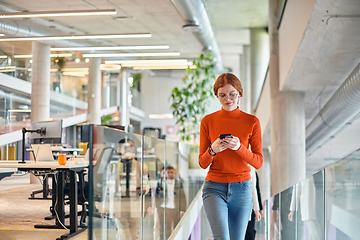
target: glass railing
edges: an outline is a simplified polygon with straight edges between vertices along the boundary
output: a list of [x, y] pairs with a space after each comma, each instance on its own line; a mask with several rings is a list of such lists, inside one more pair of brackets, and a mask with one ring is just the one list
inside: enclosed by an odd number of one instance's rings
[[146, 136], [129, 133], [113, 128], [91, 125], [92, 138], [90, 138], [89, 149], [93, 154], [89, 159], [93, 166], [89, 173], [89, 182], [93, 189], [93, 194], [90, 190], [89, 201], [90, 206], [89, 219], [89, 239], [168, 239], [201, 188], [204, 181], [204, 174], [198, 174], [198, 169], [189, 169], [189, 156], [195, 147], [188, 144], [167, 141]]
[[342, 160], [318, 172], [312, 176], [274, 196], [265, 202], [267, 209], [265, 218], [259, 222], [257, 227], [260, 239], [292, 239], [296, 240], [309, 239], [346, 240], [355, 239], [359, 239], [360, 233], [360, 211], [358, 207], [360, 196], [360, 149]]

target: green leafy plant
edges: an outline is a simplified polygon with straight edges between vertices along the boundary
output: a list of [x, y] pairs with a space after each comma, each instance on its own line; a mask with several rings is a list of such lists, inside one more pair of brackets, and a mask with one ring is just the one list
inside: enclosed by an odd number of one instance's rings
[[171, 107], [173, 111], [173, 114], [176, 119], [176, 123], [179, 127], [178, 130], [178, 134], [180, 134], [182, 140], [190, 141], [193, 137], [195, 143], [199, 132], [199, 128], [201, 119], [207, 112], [210, 100], [215, 97], [212, 90], [215, 79], [215, 75], [214, 72], [215, 66], [212, 55], [208, 54], [201, 54], [198, 59], [193, 62], [193, 67], [188, 67], [185, 75], [183, 78], [183, 82], [186, 86], [182, 88], [174, 88], [169, 98], [172, 103]]
[[101, 125], [110, 125], [112, 118], [112, 116], [110, 115], [105, 115], [101, 117]]
[[133, 79], [133, 83], [132, 88], [138, 89], [138, 85], [140, 82], [143, 76], [142, 73], [136, 73], [132, 74]]

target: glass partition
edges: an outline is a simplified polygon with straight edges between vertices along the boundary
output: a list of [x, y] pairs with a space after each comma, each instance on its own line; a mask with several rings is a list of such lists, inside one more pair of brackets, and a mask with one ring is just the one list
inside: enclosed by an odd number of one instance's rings
[[325, 171], [326, 181], [325, 189], [326, 209], [326, 218], [325, 227], [327, 239], [345, 240], [352, 239], [358, 239], [360, 235], [360, 211], [358, 207], [360, 196], [360, 150], [357, 151], [335, 164], [326, 168]]
[[167, 239], [172, 233], [187, 209], [190, 203], [200, 189], [205, 178], [198, 178], [189, 171], [189, 160], [190, 146], [155, 138], [129, 133], [113, 128], [101, 126], [93, 126], [92, 138], [90, 142], [92, 146], [92, 173], [89, 177], [90, 184], [93, 188], [93, 193], [89, 198], [93, 203], [89, 227], [89, 239], [92, 231], [94, 239]]
[[[270, 217], [269, 234], [266, 236], [272, 239], [316, 240], [318, 239], [331, 240], [350, 240], [359, 238], [360, 212], [357, 207], [360, 197], [360, 149], [344, 159], [320, 171], [297, 184], [272, 197], [267, 202], [270, 208]], [[260, 231], [266, 232], [267, 226], [259, 226]]]
[[[194, 167], [191, 159], [197, 154], [198, 148], [184, 143], [180, 143], [124, 132], [114, 128], [102, 126], [92, 126], [89, 151], [87, 158], [92, 163], [88, 173], [89, 181], [89, 203], [90, 207], [89, 230], [89, 239], [168, 239], [177, 228], [183, 223], [182, 218], [187, 219], [186, 211], [192, 207], [191, 203], [198, 198], [205, 176], [203, 171]], [[306, 240], [315, 239], [344, 240], [355, 239], [359, 236], [360, 214], [357, 205], [360, 195], [360, 177], [359, 152], [356, 152], [343, 160], [317, 173], [301, 182], [266, 200], [264, 206], [264, 216], [261, 221], [256, 223], [256, 239], [302, 239]], [[188, 229], [195, 240], [202, 228], [206, 229], [202, 236], [209, 235], [209, 228], [203, 228], [202, 224], [207, 222], [201, 211], [195, 224], [198, 228]]]

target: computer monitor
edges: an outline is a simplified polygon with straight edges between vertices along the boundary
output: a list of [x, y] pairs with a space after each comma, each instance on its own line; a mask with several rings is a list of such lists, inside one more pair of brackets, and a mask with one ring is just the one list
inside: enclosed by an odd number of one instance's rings
[[56, 120], [52, 121], [47, 121], [35, 122], [31, 123], [31, 128], [32, 130], [41, 129], [45, 129], [45, 135], [43, 135], [36, 133], [31, 133], [31, 143], [40, 144], [48, 143], [49, 144], [60, 144], [62, 143], [62, 139], [66, 138], [62, 135], [64, 134], [62, 130], [62, 120]]

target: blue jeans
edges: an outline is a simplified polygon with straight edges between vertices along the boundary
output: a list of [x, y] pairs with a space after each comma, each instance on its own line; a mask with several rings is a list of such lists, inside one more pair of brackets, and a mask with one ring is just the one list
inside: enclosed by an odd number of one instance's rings
[[202, 194], [204, 208], [213, 233], [214, 240], [244, 240], [248, 223], [250, 218], [253, 205], [252, 199], [251, 180], [233, 183], [221, 183], [209, 181], [206, 180], [203, 189], [203, 196]]

